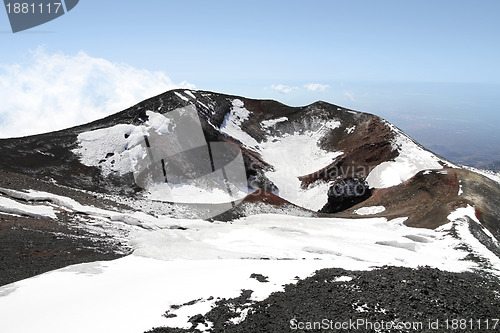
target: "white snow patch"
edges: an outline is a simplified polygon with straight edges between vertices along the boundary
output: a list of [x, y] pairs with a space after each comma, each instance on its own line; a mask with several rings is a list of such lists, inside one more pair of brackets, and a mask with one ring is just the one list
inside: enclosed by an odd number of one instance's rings
[[460, 185], [461, 181], [460, 179], [459, 184], [458, 196], [462, 195], [464, 193], [462, 188], [462, 184], [461, 183]]
[[117, 173], [121, 175], [130, 172], [132, 169], [131, 161], [140, 159], [146, 152], [140, 145], [134, 146], [147, 134], [145, 126], [139, 126], [121, 124], [111, 127], [82, 133], [78, 135], [79, 147], [72, 152], [80, 156], [81, 163], [87, 166], [100, 166], [104, 175], [108, 175], [111, 173]]
[[288, 118], [286, 117], [279, 117], [281, 118], [266, 120], [261, 122], [262, 126], [265, 128], [273, 127], [274, 126], [278, 123], [283, 122], [288, 120]]
[[370, 187], [375, 188], [385, 188], [397, 185], [411, 178], [420, 171], [428, 169], [441, 169], [444, 167], [438, 162], [442, 161], [439, 157], [421, 147], [405, 134], [388, 122], [385, 122], [386, 126], [390, 127], [396, 134], [393, 145], [398, 150], [399, 154], [394, 161], [383, 162], [377, 166], [371, 171], [366, 179]]
[[334, 282], [348, 282], [352, 280], [353, 280], [353, 278], [349, 276], [339, 276], [341, 277], [336, 277], [334, 280]]
[[458, 208], [454, 211], [448, 215], [447, 219], [450, 221], [454, 221], [460, 218], [462, 218], [466, 216], [470, 217], [474, 222], [480, 223], [475, 214], [475, 210], [473, 206], [467, 205], [467, 207], [464, 207]]
[[251, 309], [250, 307], [244, 309], [239, 312], [239, 316], [237, 317], [230, 318], [229, 320], [232, 324], [237, 325], [244, 321], [246, 318]]
[[361, 305], [353, 305], [353, 309], [357, 312], [359, 313], [368, 312], [369, 310], [369, 308], [367, 304], [365, 303]]
[[307, 189], [302, 189], [300, 181], [298, 177], [306, 175], [317, 171], [332, 163], [334, 159], [343, 154], [340, 151], [334, 152], [325, 151], [318, 146], [318, 141], [325, 133], [325, 128], [335, 128], [341, 124], [337, 121], [330, 121], [317, 131], [308, 131], [302, 134], [295, 133], [294, 135], [287, 134], [281, 137], [270, 137], [264, 142], [258, 145], [258, 149], [261, 153], [262, 158], [274, 167], [274, 171], [269, 171], [265, 173], [266, 177], [274, 183], [279, 189], [279, 195], [283, 198], [297, 205], [316, 211], [322, 208], [327, 202], [327, 192], [330, 184], [323, 182]]
[[138, 161], [145, 157], [147, 153], [145, 148], [139, 144], [148, 134], [149, 129], [154, 129], [159, 135], [168, 133], [171, 125], [171, 121], [158, 112], [147, 111], [148, 120], [142, 125], [138, 126], [127, 124], [120, 124], [110, 127], [82, 133], [78, 135], [79, 147], [72, 152], [79, 155], [81, 163], [87, 166], [99, 166], [105, 176], [114, 173], [123, 175], [133, 171]]
[[362, 207], [358, 209], [355, 210], [354, 213], [360, 215], [371, 215], [381, 213], [385, 211], [385, 207], [383, 206], [370, 206], [368, 207]]
[[53, 208], [49, 206], [45, 205], [40, 205], [26, 204], [20, 203], [14, 200], [0, 196], [0, 212], [6, 213], [8, 214], [25, 215], [37, 218], [50, 218], [54, 219], [57, 217]]
[[346, 128], [345, 131], [346, 133], [351, 134], [353, 131], [354, 133], [354, 131], [356, 127], [354, 124], [353, 126]]
[[[243, 109], [244, 107], [244, 102], [239, 99], [234, 99], [232, 102], [233, 107], [239, 109]], [[245, 112], [249, 112], [246, 110], [242, 111]]]
[[150, 111], [146, 111], [146, 115], [148, 116], [148, 121], [146, 122], [146, 126], [149, 130], [149, 128], [153, 128], [158, 134], [165, 134], [169, 133], [169, 129], [172, 125], [171, 120], [159, 113]]

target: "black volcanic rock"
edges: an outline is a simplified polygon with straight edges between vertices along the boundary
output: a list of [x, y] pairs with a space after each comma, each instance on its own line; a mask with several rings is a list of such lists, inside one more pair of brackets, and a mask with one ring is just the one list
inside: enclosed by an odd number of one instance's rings
[[[284, 291], [271, 294], [267, 299], [249, 305], [247, 291], [238, 298], [219, 300], [215, 307], [204, 316], [204, 321], [214, 323], [209, 332], [237, 332], [242, 333], [265, 332], [450, 332], [454, 331], [473, 332], [492, 332], [491, 319], [496, 323], [500, 304], [500, 285], [497, 277], [483, 276], [473, 273], [453, 273], [427, 267], [421, 267], [417, 269], [394, 267], [385, 267], [369, 271], [353, 271], [336, 268], [319, 270], [313, 276], [284, 287]], [[200, 332], [194, 325], [190, 330], [162, 327], [151, 329], [148, 333]], [[229, 320], [240, 316], [241, 310], [246, 308], [249, 314], [241, 322], [234, 324]], [[462, 329], [452, 327], [461, 324]], [[486, 330], [487, 320], [490, 326]], [[344, 323], [348, 324], [344, 327], [340, 326]]]
[[[401, 153], [397, 138], [409, 138], [397, 128], [375, 115], [351, 110], [321, 101], [302, 107], [291, 107], [272, 100], [258, 100], [204, 91], [189, 91], [194, 97], [188, 100], [186, 90], [172, 90], [141, 102], [125, 110], [93, 122], [64, 130], [32, 136], [0, 140], [0, 187], [22, 191], [31, 190], [47, 192], [71, 198], [79, 203], [119, 211], [125, 203], [132, 206], [125, 209], [156, 215], [176, 213], [175, 217], [196, 218], [199, 211], [212, 209], [213, 205], [186, 205], [158, 202], [148, 208], [134, 201], [145, 191], [137, 185], [131, 172], [123, 175], [103, 173], [102, 164], [117, 158], [113, 152], [105, 151], [97, 158], [103, 163], [88, 167], [74, 151], [79, 147], [78, 134], [123, 124], [138, 126], [148, 120], [147, 110], [165, 114], [190, 104], [196, 107], [206, 141], [229, 143], [242, 152], [250, 194], [239, 204], [212, 219], [228, 222], [241, 217], [257, 214], [285, 214], [299, 216], [353, 218], [355, 209], [365, 206], [384, 206], [383, 216], [389, 219], [407, 216], [405, 224], [412, 227], [435, 228], [449, 222], [447, 218], [450, 212], [460, 207], [473, 206], [479, 224], [473, 231], [475, 236], [494, 253], [500, 253], [494, 240], [490, 241], [487, 231], [500, 240], [500, 187], [498, 183], [476, 173], [461, 168], [436, 157], [445, 168], [438, 172], [422, 171], [402, 183], [392, 187], [370, 190], [364, 180], [373, 169], [385, 162], [395, 162]], [[299, 134], [322, 133], [317, 144], [323, 151], [338, 153], [335, 159], [316, 166], [318, 170], [308, 170], [309, 174], [297, 175], [302, 190], [321, 185], [317, 198], [323, 203], [328, 196], [328, 201], [319, 214], [279, 196], [281, 189], [265, 176], [276, 168], [263, 158], [261, 150], [246, 144], [235, 137], [222, 131], [221, 127], [232, 109], [234, 99], [240, 99], [248, 113], [248, 117], [242, 121], [238, 130], [259, 143]], [[25, 223], [37, 230], [45, 226], [50, 232], [61, 229], [71, 237], [73, 230], [31, 218], [5, 215], [1, 222], [13, 228]], [[31, 253], [21, 261], [26, 268], [10, 271], [8, 281], [26, 277], [41, 272], [32, 256], [39, 254]], [[46, 236], [39, 238], [43, 253], [55, 253], [65, 247], [90, 246], [86, 241], [51, 243]], [[71, 263], [100, 258], [97, 250], [90, 254], [69, 259], [53, 255], [47, 261], [46, 268], [56, 268]], [[23, 253], [13, 249], [24, 246], [23, 242], [10, 242], [3, 248], [4, 262], [16, 262]], [[111, 257], [118, 256], [116, 249], [123, 250], [120, 245], [107, 243], [105, 239], [97, 240], [96, 247]], [[19, 234], [27, 240], [32, 232], [21, 233], [5, 227], [0, 238], [5, 239]], [[100, 194], [113, 194], [118, 200], [108, 203], [101, 199]], [[270, 126], [263, 126], [263, 122], [287, 118]], [[424, 148], [413, 142], [420, 149], [428, 153]], [[336, 126], [324, 127], [329, 122]], [[73, 215], [66, 218], [72, 222]]]
[[342, 211], [354, 206], [359, 203], [367, 199], [371, 196], [371, 190], [365, 180], [358, 178], [352, 178], [347, 178], [335, 181], [333, 185], [329, 188], [328, 195], [328, 203], [319, 211], [322, 213], [334, 213]]

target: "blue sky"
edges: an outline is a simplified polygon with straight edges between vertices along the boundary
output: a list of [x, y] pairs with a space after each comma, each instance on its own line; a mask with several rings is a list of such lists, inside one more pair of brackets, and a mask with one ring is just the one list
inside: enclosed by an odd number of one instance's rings
[[[152, 87], [169, 88], [180, 85], [258, 98], [273, 98], [290, 105], [302, 105], [321, 100], [379, 115], [393, 122], [430, 148], [452, 155], [463, 150], [477, 155], [480, 148], [484, 159], [500, 159], [500, 138], [497, 133], [500, 122], [500, 46], [498, 42], [500, 1], [410, 1], [195, 1], [145, 0], [141, 2], [82, 0], [72, 11], [51, 22], [24, 32], [12, 34], [5, 11], [0, 11], [0, 85], [6, 97], [17, 95], [8, 91], [15, 84], [16, 76], [25, 78], [20, 88], [24, 100], [28, 99], [24, 87], [36, 83], [57, 86], [56, 82], [63, 82], [66, 89], [74, 80], [58, 80], [58, 71], [69, 77], [72, 71], [49, 66], [52, 61], [59, 66], [75, 66], [92, 62], [93, 74], [73, 87], [80, 92], [77, 99], [86, 105], [80, 108], [76, 102], [69, 106], [51, 96], [53, 107], [63, 106], [74, 122], [86, 120], [82, 114], [93, 105], [108, 104], [98, 114], [111, 112], [110, 108], [126, 106], [115, 101], [126, 94], [131, 100], [159, 92]], [[11, 108], [0, 110], [0, 120], [11, 119], [20, 102], [16, 101]], [[29, 76], [43, 72], [43, 79], [33, 79]], [[73, 72], [74, 76], [85, 76], [83, 69]], [[117, 85], [127, 86], [117, 96]], [[98, 99], [86, 96], [91, 93], [100, 94]], [[45, 89], [30, 89], [40, 95]], [[43, 58], [46, 64], [33, 64]], [[46, 102], [47, 98], [38, 98], [39, 103]], [[464, 147], [472, 141], [473, 148]], [[34, 101], [29, 108], [37, 107]]]

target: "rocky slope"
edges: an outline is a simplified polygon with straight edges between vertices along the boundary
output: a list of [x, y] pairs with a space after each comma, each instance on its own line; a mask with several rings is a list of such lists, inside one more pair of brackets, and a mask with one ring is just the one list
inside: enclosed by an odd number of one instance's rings
[[[255, 100], [203, 91], [175, 90], [153, 97], [114, 115], [91, 123], [61, 131], [27, 137], [0, 140], [0, 170], [4, 173], [0, 187], [6, 189], [47, 191], [54, 194], [61, 193], [82, 203], [100, 206], [104, 195], [109, 208], [169, 215], [175, 217], [207, 217], [216, 220], [229, 221], [239, 217], [265, 213], [282, 213], [303, 216], [361, 217], [355, 212], [362, 207], [384, 207], [382, 212], [371, 212], [371, 216], [407, 217], [405, 224], [414, 227], [435, 228], [449, 223], [447, 216], [458, 207], [474, 206], [476, 218], [481, 222], [479, 230], [484, 229], [500, 240], [499, 184], [488, 178], [457, 166], [426, 150], [393, 125], [374, 115], [347, 109], [321, 101], [304, 107], [290, 107], [271, 100]], [[172, 118], [175, 110], [194, 105], [206, 143], [225, 142], [240, 150], [243, 158], [248, 197], [238, 205], [214, 210], [215, 205], [198, 202], [173, 202], [146, 195], [149, 189], [141, 188], [134, 177], [132, 151], [138, 148], [134, 133], [152, 128], [159, 132], [157, 123]], [[352, 184], [352, 178], [367, 185]], [[3, 219], [13, 219], [7, 215]]]
[[[149, 99], [109, 117], [66, 130], [27, 137], [0, 140], [0, 286], [72, 264], [114, 259], [128, 255], [166, 260], [162, 265], [177, 265], [176, 259], [190, 259], [202, 267], [207, 259], [233, 259], [241, 270], [249, 259], [316, 259], [333, 260], [335, 267], [356, 267], [360, 262], [365, 270], [384, 265], [412, 267], [423, 265], [455, 270], [474, 270], [495, 280], [500, 272], [500, 188], [498, 176], [462, 168], [427, 150], [390, 123], [376, 116], [321, 102], [302, 107], [290, 107], [274, 101], [256, 100], [204, 91], [174, 90]], [[253, 302], [250, 319], [246, 324], [229, 327], [237, 331], [250, 331], [260, 326], [275, 327], [261, 317], [275, 316], [284, 322], [292, 309], [277, 295], [260, 303]], [[395, 289], [402, 278], [432, 282], [435, 275], [455, 281], [464, 278], [470, 287], [474, 279], [431, 270], [409, 271], [404, 268], [389, 268], [381, 273]], [[213, 308], [213, 312], [190, 318], [194, 328], [201, 329], [203, 322], [234, 315], [216, 313], [226, 306], [206, 299], [202, 303]], [[314, 277], [285, 291], [285, 298], [296, 292], [307, 303], [305, 295], [314, 288]], [[378, 272], [341, 272], [360, 281]], [[367, 294], [372, 306], [383, 287], [379, 285]], [[397, 313], [373, 314], [375, 319], [393, 318]], [[10, 295], [11, 284], [0, 289], [0, 308], [3, 294]], [[314, 292], [322, 293], [335, 287], [327, 283]], [[334, 279], [337, 271], [316, 274]], [[312, 307], [309, 314], [321, 315], [321, 311]], [[320, 306], [330, 310], [330, 303], [321, 301]], [[461, 315], [470, 315], [469, 308], [463, 311], [455, 309]], [[224, 322], [214, 323], [215, 327], [223, 327]], [[433, 293], [444, 286], [435, 285]], [[353, 309], [343, 308], [346, 315]], [[421, 311], [434, 311], [432, 306]]]
[[[250, 300], [251, 290], [244, 290], [238, 298], [218, 300], [216, 307], [204, 315], [200, 314], [191, 318], [192, 327], [188, 329], [166, 328], [153, 328], [148, 333], [202, 332], [208, 326], [212, 332], [399, 332], [450, 332], [455, 331], [482, 332], [495, 331], [498, 327], [498, 321], [484, 318], [496, 318], [500, 301], [499, 295], [500, 286], [494, 278], [477, 276], [471, 273], [452, 273], [426, 267], [414, 269], [391, 267], [386, 267], [372, 271], [351, 271], [340, 269], [329, 269], [321, 270], [311, 277], [285, 287], [284, 292], [275, 293], [265, 300], [257, 303]], [[242, 313], [246, 313], [245, 320], [240, 320]], [[264, 276], [261, 283], [267, 283]]]

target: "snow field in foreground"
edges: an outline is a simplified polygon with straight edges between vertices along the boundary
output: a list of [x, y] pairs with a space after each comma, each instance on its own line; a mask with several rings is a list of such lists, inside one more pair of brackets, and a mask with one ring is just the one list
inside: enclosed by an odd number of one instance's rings
[[[227, 260], [185, 260], [163, 261], [131, 255], [118, 260], [75, 265], [0, 288], [0, 312], [2, 316], [0, 323], [0, 332], [44, 332], [59, 333], [75, 332], [89, 333], [109, 332], [132, 333], [143, 332], [157, 326], [168, 325], [190, 328], [189, 316], [209, 311], [218, 297], [230, 298], [239, 296], [241, 289], [253, 290], [252, 300], [262, 300], [272, 292], [282, 290], [282, 285], [294, 282], [296, 276], [304, 278], [310, 275], [316, 270], [334, 265], [332, 261], [299, 261]], [[198, 299], [202, 300], [191, 306], [182, 308], [174, 312], [178, 317], [168, 319], [162, 316], [171, 305], [180, 305]], [[263, 283], [249, 277], [253, 273], [262, 274], [269, 277], [269, 282]], [[354, 269], [364, 269], [368, 268], [366, 263], [356, 263]], [[212, 295], [215, 299], [208, 301]]]
[[[260, 215], [244, 218], [228, 223], [211, 223], [206, 221], [148, 217], [143, 223], [155, 223], [154, 228], [147, 230], [136, 226], [132, 228], [131, 243], [136, 250], [133, 255], [112, 261], [74, 265], [11, 284], [0, 288], [0, 332], [28, 332], [33, 331], [54, 332], [142, 332], [156, 326], [168, 325], [189, 328], [188, 317], [209, 311], [218, 297], [230, 298], [238, 296], [242, 289], [254, 290], [253, 300], [262, 300], [272, 292], [282, 290], [283, 284], [295, 282], [295, 276], [303, 278], [322, 268], [337, 267], [353, 270], [364, 270], [385, 265], [416, 267], [426, 265], [452, 271], [470, 270], [478, 267], [476, 263], [464, 260], [468, 252], [456, 248], [465, 241], [473, 252], [490, 261], [493, 273], [499, 275], [500, 264], [470, 233], [465, 223], [465, 215], [473, 219], [474, 209], [470, 207], [458, 209], [449, 216], [450, 224], [436, 230], [410, 228], [403, 225], [404, 217], [388, 221], [384, 218], [343, 219], [294, 217], [283, 215]], [[177, 317], [167, 319], [162, 316], [172, 305], [180, 305], [195, 300], [201, 301], [174, 311]], [[452, 222], [458, 227], [460, 239], [453, 238], [448, 231]], [[269, 276], [269, 282], [263, 283], [249, 277], [253, 273]], [[255, 260], [260, 258], [278, 258], [295, 260]], [[175, 225], [183, 226], [186, 230], [169, 228]]]
[[[188, 219], [176, 219], [160, 215], [156, 217], [140, 212], [116, 212], [83, 205], [69, 198], [48, 193], [34, 191], [24, 192], [3, 189], [3, 192], [14, 198], [39, 201], [48, 200], [45, 204], [41, 202], [36, 206], [22, 204], [7, 198], [2, 198], [1, 204], [8, 203], [11, 210], [19, 205], [24, 209], [34, 208], [47, 214], [56, 208], [85, 213], [91, 218], [107, 219], [111, 223], [118, 223], [128, 225], [130, 229], [129, 242], [135, 250], [136, 255], [166, 260], [181, 259], [231, 259], [254, 258], [295, 259], [335, 259], [342, 257], [368, 262], [373, 265], [401, 265], [415, 267], [419, 265], [428, 265], [449, 270], [465, 270], [475, 265], [471, 262], [462, 260], [467, 253], [455, 249], [461, 241], [453, 238], [443, 231], [407, 227], [403, 223], [406, 218], [400, 218], [387, 221], [385, 217], [356, 219], [298, 217], [294, 216], [271, 214], [264, 214], [241, 218], [230, 223]], [[464, 216], [469, 216], [478, 223], [474, 213], [474, 208], [459, 209], [449, 216], [449, 221], [458, 221]], [[381, 211], [381, 207], [364, 207], [372, 213]]]

